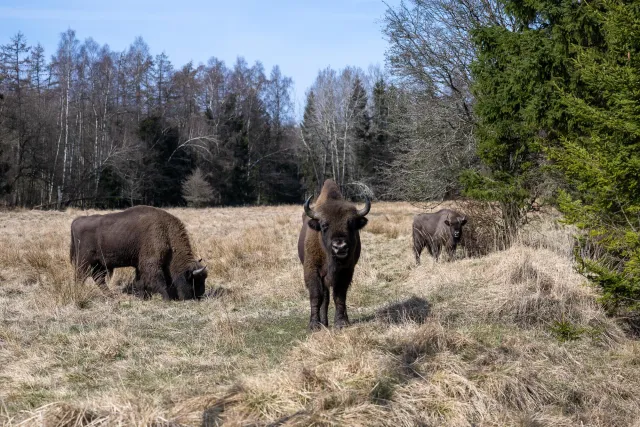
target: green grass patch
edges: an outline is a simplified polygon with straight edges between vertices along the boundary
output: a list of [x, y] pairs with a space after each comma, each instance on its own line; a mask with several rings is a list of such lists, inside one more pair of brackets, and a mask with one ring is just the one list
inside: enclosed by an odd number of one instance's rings
[[308, 317], [301, 315], [293, 315], [271, 319], [267, 318], [253, 319], [248, 324], [243, 327], [244, 346], [243, 351], [250, 354], [261, 355], [265, 355], [270, 362], [274, 363], [279, 361], [284, 353], [290, 348], [294, 342], [304, 339], [308, 334], [307, 330], [308, 324]]

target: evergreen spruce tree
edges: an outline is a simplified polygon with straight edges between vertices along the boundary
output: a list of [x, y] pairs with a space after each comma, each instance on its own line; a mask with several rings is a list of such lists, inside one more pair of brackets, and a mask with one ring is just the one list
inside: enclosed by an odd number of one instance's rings
[[597, 24], [594, 31], [583, 38], [586, 42], [570, 44], [573, 52], [572, 72], [575, 76], [575, 86], [560, 89], [560, 100], [569, 124], [568, 132], [547, 149], [550, 157], [565, 176], [569, 185], [559, 196], [560, 207], [568, 222], [574, 224], [583, 231], [576, 254], [585, 273], [603, 288], [605, 300], [613, 307], [626, 306], [630, 308], [640, 308], [640, 178], [640, 3], [629, 1], [604, 1], [584, 4], [585, 18]]
[[[500, 202], [508, 215], [516, 219], [529, 198], [536, 196], [535, 185], [541, 181], [543, 158], [561, 177], [557, 200], [567, 222], [576, 225], [581, 231], [576, 254], [585, 273], [603, 288], [605, 300], [615, 307], [622, 305], [637, 308], [640, 300], [640, 192], [640, 125], [640, 65], [640, 6], [637, 2], [618, 0], [597, 0], [588, 2], [541, 0], [531, 3], [512, 0], [504, 3], [514, 22], [513, 28], [485, 27], [477, 29], [474, 34], [478, 57], [473, 66], [474, 79], [475, 111], [479, 118], [479, 154], [485, 166], [483, 173], [466, 173], [464, 178], [467, 194]], [[511, 221], [512, 230], [518, 225]]]

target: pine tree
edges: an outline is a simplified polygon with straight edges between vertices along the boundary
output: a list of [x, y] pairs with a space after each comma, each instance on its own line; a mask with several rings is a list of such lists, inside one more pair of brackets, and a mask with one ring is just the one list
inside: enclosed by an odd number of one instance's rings
[[571, 71], [576, 77], [575, 86], [560, 89], [561, 103], [565, 110], [569, 128], [567, 133], [548, 149], [551, 158], [562, 172], [571, 186], [560, 195], [560, 208], [565, 214], [567, 222], [577, 225], [584, 232], [580, 236], [580, 250], [576, 253], [585, 273], [603, 288], [605, 300], [613, 307], [622, 305], [640, 309], [640, 164], [640, 7], [637, 2], [603, 1], [584, 5], [585, 18], [597, 24], [586, 43], [573, 43], [571, 48], [576, 52]]
[[581, 231], [576, 254], [584, 273], [603, 288], [605, 300], [615, 307], [622, 305], [638, 308], [640, 304], [640, 192], [640, 127], [638, 123], [640, 99], [640, 67], [637, 59], [640, 52], [640, 6], [637, 2], [618, 0], [598, 0], [587, 2], [543, 0], [528, 4], [514, 0], [504, 2], [515, 24], [513, 28], [485, 27], [477, 30], [474, 37], [479, 54], [473, 68], [475, 78], [476, 112], [479, 117], [479, 153], [487, 169], [487, 174], [469, 173], [465, 176], [468, 194], [500, 201], [515, 218], [527, 199], [536, 195], [535, 186], [543, 174], [541, 158], [544, 153], [552, 169], [560, 173], [562, 189], [557, 200], [567, 222], [576, 225]]
[[570, 72], [571, 54], [570, 45], [584, 37], [588, 39], [595, 28], [593, 22], [586, 18], [583, 5], [572, 0], [541, 0], [532, 5], [515, 0], [505, 1], [505, 7], [514, 23], [513, 27], [495, 26], [480, 27], [474, 31], [473, 38], [477, 51], [477, 58], [471, 66], [474, 78], [473, 91], [476, 98], [474, 110], [478, 118], [478, 153], [485, 167], [481, 172], [468, 172], [463, 175], [466, 194], [477, 198], [500, 202], [508, 238], [515, 235], [526, 208], [538, 194], [538, 185], [544, 181], [543, 168], [544, 158], [541, 151], [541, 142], [555, 140], [566, 131], [566, 120], [559, 98], [558, 87], [570, 87], [574, 78]]

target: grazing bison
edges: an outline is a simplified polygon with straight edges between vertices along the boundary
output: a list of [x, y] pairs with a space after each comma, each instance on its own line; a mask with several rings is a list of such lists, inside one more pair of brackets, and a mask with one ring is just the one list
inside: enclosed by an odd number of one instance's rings
[[361, 250], [359, 231], [368, 223], [366, 217], [372, 205], [367, 197], [364, 209], [358, 210], [354, 204], [344, 200], [336, 183], [331, 180], [326, 180], [313, 209], [309, 205], [311, 197], [304, 204], [303, 222], [298, 241], [298, 254], [304, 269], [304, 280], [309, 291], [311, 312], [309, 326], [310, 330], [318, 329], [323, 325], [328, 326], [329, 287], [333, 288], [333, 296], [335, 307], [334, 327], [339, 328], [349, 325], [349, 321], [346, 308], [346, 297]]
[[462, 228], [467, 222], [466, 217], [452, 210], [447, 209], [443, 209], [435, 213], [427, 213], [416, 215], [413, 222], [413, 243], [416, 263], [420, 264], [420, 254], [425, 246], [431, 255], [438, 260], [443, 245], [452, 257], [462, 236]]
[[180, 300], [201, 298], [205, 290], [206, 268], [194, 257], [185, 227], [179, 219], [163, 210], [147, 206], [136, 206], [117, 213], [78, 217], [71, 223], [71, 242], [70, 253], [71, 261], [78, 273], [89, 272], [99, 286], [106, 290], [106, 275], [111, 276], [113, 269], [123, 267], [134, 267], [136, 271], [135, 292], [147, 298], [152, 292], [159, 292], [165, 300]]

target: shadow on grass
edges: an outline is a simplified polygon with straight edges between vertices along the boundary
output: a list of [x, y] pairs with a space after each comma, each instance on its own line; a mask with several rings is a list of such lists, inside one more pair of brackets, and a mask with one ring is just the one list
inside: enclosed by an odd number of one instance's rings
[[[243, 390], [241, 386], [236, 385], [232, 389], [226, 396], [212, 403], [208, 408], [204, 410], [201, 427], [216, 427], [223, 426], [225, 422], [224, 417], [224, 413], [227, 406], [231, 406], [238, 403], [241, 398], [241, 394]], [[261, 425], [265, 427], [277, 427], [304, 415], [309, 415], [307, 411], [299, 411], [297, 412], [283, 417], [273, 422], [266, 424], [251, 423], [242, 425], [255, 426]]]
[[353, 321], [354, 324], [360, 323], [364, 323], [378, 320], [386, 323], [395, 324], [410, 322], [423, 324], [430, 314], [431, 310], [431, 304], [425, 299], [414, 296], [406, 300], [390, 304], [378, 310], [373, 314], [361, 317]]

